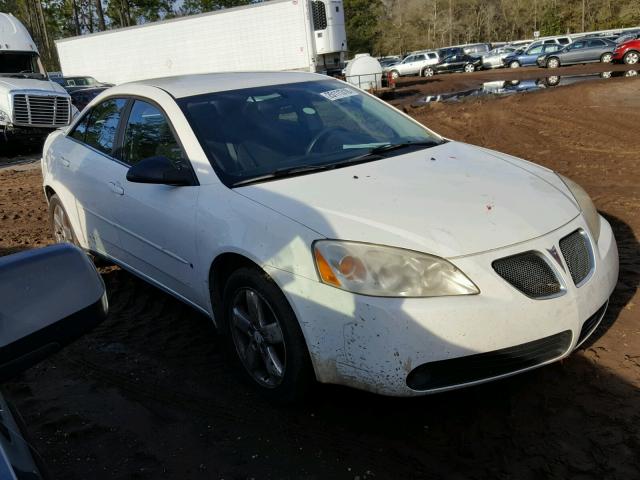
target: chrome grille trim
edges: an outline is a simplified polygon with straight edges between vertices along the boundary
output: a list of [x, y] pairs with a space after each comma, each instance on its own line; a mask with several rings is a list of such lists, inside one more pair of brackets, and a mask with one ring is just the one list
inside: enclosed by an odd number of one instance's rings
[[559, 246], [572, 279], [574, 283], [578, 288], [586, 283], [591, 276], [594, 270], [595, 262], [590, 240], [583, 229], [579, 229], [562, 238], [559, 242]]
[[46, 95], [35, 93], [13, 93], [13, 123], [18, 126], [50, 127], [54, 128], [68, 126], [71, 119], [71, 104], [69, 98], [61, 95]]
[[532, 299], [540, 300], [554, 298], [564, 295], [566, 289], [562, 282], [561, 277], [553, 266], [539, 251], [528, 251], [522, 253], [494, 260], [491, 265], [498, 275], [523, 294]]

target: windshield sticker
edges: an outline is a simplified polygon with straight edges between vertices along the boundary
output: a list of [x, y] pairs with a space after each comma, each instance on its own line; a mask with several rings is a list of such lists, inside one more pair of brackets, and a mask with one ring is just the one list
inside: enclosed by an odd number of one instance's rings
[[358, 92], [353, 90], [349, 88], [342, 88], [326, 91], [319, 94], [331, 101], [335, 101], [341, 99], [353, 96], [358, 96]]

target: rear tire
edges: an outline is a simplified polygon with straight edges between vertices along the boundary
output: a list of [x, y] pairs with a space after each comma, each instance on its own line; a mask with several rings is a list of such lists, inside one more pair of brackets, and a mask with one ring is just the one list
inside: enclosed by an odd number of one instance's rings
[[519, 62], [514, 60], [515, 61], [510, 62], [509, 67], [512, 68], [519, 68], [521, 66]]
[[628, 65], [635, 65], [639, 63], [640, 61], [640, 53], [635, 51], [630, 51], [626, 52], [623, 58], [624, 63]]
[[554, 69], [559, 67], [560, 66], [560, 62], [558, 58], [554, 57], [551, 58], [547, 60], [547, 68], [551, 68]]
[[472, 64], [466, 64], [464, 68], [465, 73], [471, 73], [475, 71], [475, 66]]
[[228, 280], [224, 290], [223, 302], [224, 308], [223, 326], [228, 350], [241, 376], [256, 389], [266, 399], [275, 403], [286, 404], [298, 402], [306, 396], [315, 382], [313, 370], [305, 340], [296, 317], [286, 298], [277, 285], [263, 272], [255, 268], [243, 267], [234, 272]]
[[422, 72], [422, 76], [426, 77], [430, 77], [434, 75], [435, 72], [434, 72], [433, 68], [429, 67], [425, 67]]
[[398, 71], [396, 70], [392, 70], [391, 73], [391, 77], [393, 80], [397, 80], [399, 77], [400, 76]]
[[611, 63], [613, 59], [613, 55], [610, 53], [606, 53], [602, 55], [600, 59], [601, 63]]
[[53, 194], [49, 200], [49, 206], [48, 213], [54, 239], [58, 243], [70, 243], [79, 246], [77, 239], [63, 205], [57, 194]]

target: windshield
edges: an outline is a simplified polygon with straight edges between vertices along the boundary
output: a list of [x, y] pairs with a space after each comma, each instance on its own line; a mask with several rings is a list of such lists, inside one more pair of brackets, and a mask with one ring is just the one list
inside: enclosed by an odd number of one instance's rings
[[[221, 180], [230, 186], [292, 169], [312, 171], [316, 168], [343, 165], [349, 161], [371, 161], [400, 153], [397, 149], [379, 148], [399, 144], [404, 148], [424, 148], [442, 143], [442, 139], [388, 106], [383, 102], [364, 94], [357, 89], [334, 80], [322, 80], [219, 92], [184, 98], [178, 101]], [[385, 150], [389, 153], [373, 155], [374, 151]]]
[[43, 69], [38, 56], [35, 52], [4, 52], [0, 51], [0, 76], [9, 77], [45, 78], [44, 69]]

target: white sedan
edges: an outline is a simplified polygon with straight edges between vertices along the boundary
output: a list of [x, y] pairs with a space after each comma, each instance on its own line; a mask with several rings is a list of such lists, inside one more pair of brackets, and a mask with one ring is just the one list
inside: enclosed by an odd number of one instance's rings
[[600, 216], [586, 193], [575, 183], [543, 167], [501, 153], [445, 139], [375, 97], [339, 81], [309, 73], [232, 73], [198, 75], [142, 81], [114, 87], [95, 98], [67, 130], [53, 133], [46, 142], [43, 155], [44, 186], [56, 240], [77, 243], [87, 251], [110, 260], [210, 316], [225, 336], [239, 371], [268, 397], [282, 401], [298, 400], [316, 381], [347, 385], [387, 395], [410, 396], [441, 391], [513, 375], [566, 357], [594, 331], [604, 314], [618, 275], [617, 246], [609, 224]]

